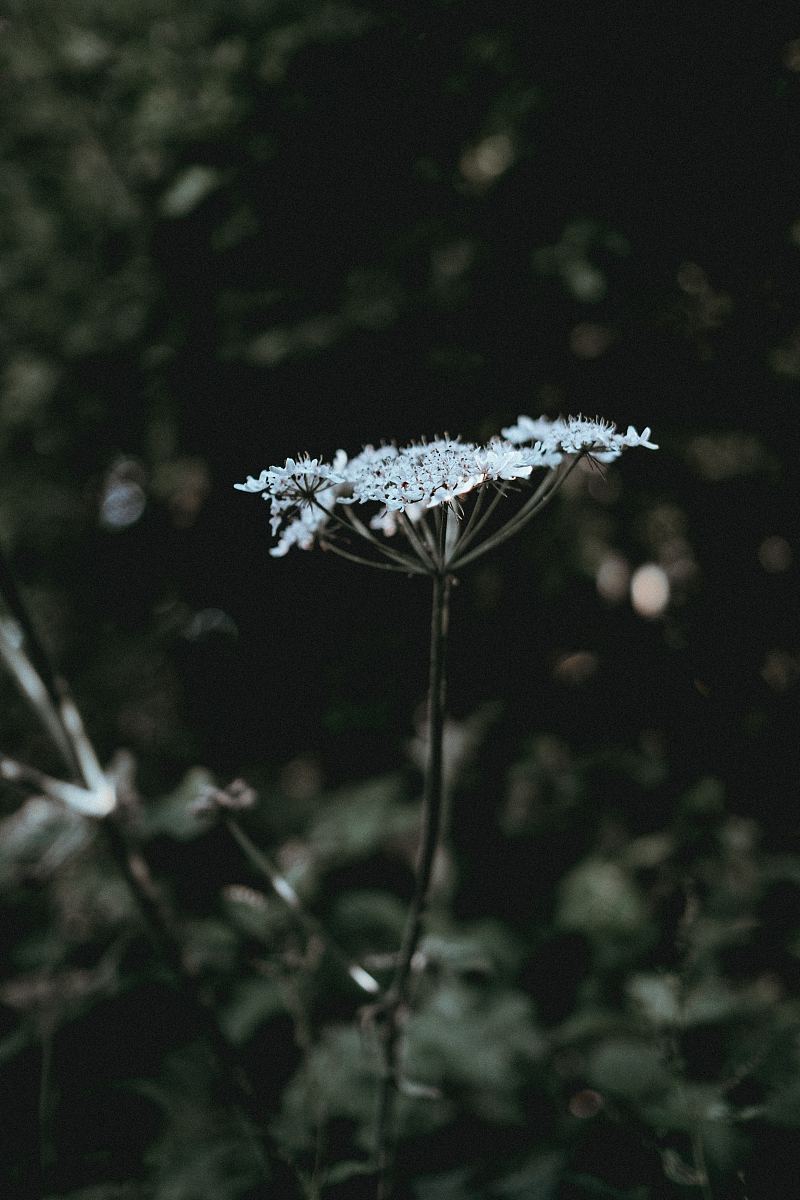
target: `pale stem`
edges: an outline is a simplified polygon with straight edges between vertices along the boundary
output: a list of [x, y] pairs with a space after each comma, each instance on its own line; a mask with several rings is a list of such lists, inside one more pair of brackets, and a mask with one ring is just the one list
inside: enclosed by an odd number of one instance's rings
[[[414, 562], [401, 552], [387, 545], [385, 541], [373, 533], [354, 513], [351, 506], [343, 506], [347, 521], [359, 534], [363, 538], [375, 547], [384, 556], [398, 563], [409, 564]], [[341, 518], [335, 512], [334, 517], [341, 522]]]
[[400, 512], [400, 517], [406, 537], [414, 550], [423, 563], [430, 569], [436, 570], [435, 555], [423, 542], [417, 533], [411, 520], [404, 510]]
[[427, 548], [432, 561], [435, 560], [437, 551], [435, 538], [428, 521], [426, 512], [420, 522], [420, 528]]
[[[345, 506], [346, 521], [336, 511], [325, 508], [316, 498], [312, 496], [312, 503], [326, 513], [329, 518], [343, 529], [349, 533], [354, 530], [362, 538], [375, 548], [383, 557], [403, 568], [405, 572], [423, 573], [415, 562], [401, 553], [388, 546], [374, 535], [351, 511], [350, 506]], [[354, 560], [364, 565], [377, 566], [385, 566], [374, 561], [356, 556]], [[342, 557], [347, 557], [350, 552], [342, 552]], [[327, 542], [329, 549], [334, 543]]]
[[484, 498], [486, 493], [486, 487], [478, 488], [469, 516], [461, 528], [459, 536], [457, 540], [457, 544], [468, 544], [471, 539], [473, 530], [475, 526], [483, 505]]
[[24, 641], [6, 661], [24, 693], [30, 695], [30, 679], [39, 679], [37, 709], [46, 728], [52, 730], [55, 722], [62, 732], [55, 739], [79, 782], [60, 780], [0, 754], [0, 776], [12, 782], [32, 787], [96, 822], [105, 837], [116, 864], [128, 884], [156, 946], [180, 982], [199, 1019], [223, 1071], [231, 1100], [248, 1116], [247, 1133], [264, 1164], [261, 1146], [256, 1141], [254, 1131], [259, 1128], [261, 1117], [255, 1106], [253, 1089], [239, 1061], [237, 1051], [228, 1040], [217, 1019], [209, 998], [185, 962], [177, 929], [140, 849], [132, 845], [120, 816], [114, 782], [106, 776], [65, 684], [56, 677], [0, 548], [0, 592], [23, 633]]
[[322, 540], [320, 544], [323, 549], [356, 564], [392, 572], [406, 574], [428, 574], [409, 560], [407, 566], [400, 566], [390, 562], [382, 562], [369, 559], [345, 550], [334, 542]]
[[300, 899], [291, 883], [276, 869], [267, 857], [256, 845], [234, 817], [226, 817], [224, 821], [226, 827], [252, 865], [267, 879], [275, 895], [291, 910], [297, 921], [307, 933], [320, 939], [333, 957], [360, 989], [375, 997], [381, 990], [378, 981], [358, 963], [349, 959], [345, 952], [335, 943], [318, 920], [305, 910]]
[[507, 484], [501, 484], [495, 493], [488, 507], [480, 520], [476, 519], [478, 506], [485, 489], [479, 490], [474, 509], [454, 549], [453, 559], [461, 552], [466, 550], [470, 544], [490, 519], [501, 500], [507, 495], [509, 489]]

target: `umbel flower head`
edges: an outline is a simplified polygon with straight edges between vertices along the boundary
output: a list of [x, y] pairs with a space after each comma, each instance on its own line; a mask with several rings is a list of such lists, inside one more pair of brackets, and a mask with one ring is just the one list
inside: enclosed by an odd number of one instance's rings
[[[517, 531], [549, 500], [582, 456], [607, 464], [628, 448], [640, 446], [656, 450], [647, 427], [640, 435], [631, 425], [623, 435], [612, 423], [598, 418], [536, 419], [523, 416], [484, 445], [449, 437], [398, 445], [368, 446], [351, 459], [340, 449], [330, 463], [306, 456], [264, 470], [234, 487], [242, 491], [260, 494], [270, 504], [270, 526], [278, 541], [269, 553], [280, 558], [294, 546], [308, 550], [317, 544], [356, 561], [391, 570], [422, 574], [448, 573], [481, 555]], [[500, 529], [491, 529], [489, 522], [499, 501], [542, 469], [543, 480]], [[349, 548], [353, 537], [361, 538], [370, 557], [360, 557]], [[372, 506], [365, 523], [356, 512], [363, 504]]]

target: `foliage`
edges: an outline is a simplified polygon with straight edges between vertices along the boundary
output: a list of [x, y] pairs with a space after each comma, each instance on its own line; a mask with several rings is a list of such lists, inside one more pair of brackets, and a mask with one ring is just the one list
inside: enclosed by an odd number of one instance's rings
[[[138, 789], [126, 811], [127, 833], [148, 861], [192, 986], [182, 985], [150, 933], [100, 829], [4, 778], [0, 792], [0, 1191], [23, 1200], [289, 1200], [295, 1189], [340, 1200], [375, 1194], [369, 1159], [376, 1073], [375, 1018], [347, 963], [387, 980], [414, 879], [421, 737], [410, 715], [424, 693], [426, 597], [414, 583], [373, 580], [356, 594], [349, 565], [297, 554], [276, 579], [265, 527], [231, 488], [242, 472], [298, 453], [448, 431], [481, 440], [523, 412], [605, 411], [621, 425], [651, 423], [662, 450], [647, 463], [578, 474], [536, 533], [465, 577], [454, 598], [447, 757], [450, 825], [408, 1019], [399, 1171], [414, 1200], [663, 1200], [701, 1193], [700, 1145], [716, 1200], [790, 1196], [797, 1171], [800, 863], [797, 835], [798, 538], [793, 427], [798, 350], [797, 28], [777, 10], [627, 13], [602, 5], [587, 19], [562, 6], [344, 3], [339, 0], [8, 0], [1, 22], [0, 536], [50, 654], [73, 688], [105, 764], [121, 746], [133, 751]], [[224, 828], [194, 811], [209, 787], [244, 774], [260, 798], [241, 823], [297, 895], [308, 921], [298, 920]], [[1, 751], [54, 774], [64, 766], [4, 677]], [[211, 1048], [201, 1000], [208, 1003], [252, 1084], [248, 1115]], [[669, 584], [667, 607], [649, 614], [630, 589], [641, 566]]]

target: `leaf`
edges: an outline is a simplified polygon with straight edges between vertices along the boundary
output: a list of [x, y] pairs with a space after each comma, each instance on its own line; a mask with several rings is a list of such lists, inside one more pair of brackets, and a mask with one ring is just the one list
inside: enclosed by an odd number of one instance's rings
[[701, 1187], [707, 1185], [707, 1177], [706, 1173], [688, 1165], [674, 1149], [668, 1148], [661, 1152], [663, 1170], [667, 1178], [672, 1182], [680, 1185]]
[[161, 198], [159, 207], [162, 215], [171, 218], [179, 218], [185, 216], [201, 203], [220, 183], [220, 175], [218, 171], [200, 164], [194, 164], [181, 172]]
[[366, 856], [385, 844], [387, 840], [418, 828], [420, 818], [418, 808], [404, 803], [405, 787], [401, 776], [394, 774], [376, 779], [352, 789], [342, 790], [331, 797], [311, 828], [308, 839], [309, 846], [313, 854], [327, 860], [337, 861]]
[[407, 1040], [404, 1070], [409, 1077], [447, 1094], [456, 1090], [471, 1111], [491, 1120], [517, 1120], [519, 1113], [519, 1092], [532, 1065], [538, 1061], [543, 1051], [543, 1042], [534, 1022], [532, 1005], [526, 996], [509, 989], [486, 994], [455, 978], [443, 983], [420, 1010], [411, 1016], [406, 1030]]
[[618, 864], [600, 859], [587, 859], [571, 870], [560, 885], [556, 922], [562, 928], [583, 932], [589, 935], [614, 934], [625, 937], [646, 927], [647, 916], [640, 893], [629, 876]]
[[222, 896], [225, 911], [239, 931], [246, 936], [273, 945], [277, 940], [296, 919], [284, 903], [272, 894], [267, 894], [250, 887], [238, 884], [225, 886]]
[[34, 869], [39, 873], [51, 874], [68, 858], [88, 843], [94, 832], [89, 822], [70, 810], [42, 796], [32, 796], [25, 801], [16, 812], [0, 821], [0, 887], [11, 886], [21, 874]]
[[564, 1154], [558, 1150], [538, 1151], [523, 1164], [494, 1183], [492, 1190], [492, 1197], [498, 1200], [554, 1200], [564, 1163]]
[[251, 979], [241, 983], [235, 988], [232, 998], [220, 1013], [220, 1022], [225, 1033], [232, 1042], [239, 1045], [249, 1040], [261, 1024], [286, 1010], [279, 985], [275, 981], [267, 979]]
[[356, 1143], [368, 1152], [372, 1149], [375, 1095], [379, 1064], [377, 1048], [369, 1044], [356, 1028], [349, 1026], [329, 1027], [323, 1031], [319, 1041], [311, 1050], [306, 1061], [290, 1080], [283, 1093], [281, 1111], [272, 1123], [272, 1131], [284, 1151], [296, 1154], [313, 1150], [317, 1140], [319, 1124], [336, 1118], [354, 1124]]
[[326, 1185], [330, 1186], [343, 1183], [354, 1177], [372, 1175], [376, 1171], [370, 1163], [356, 1160], [344, 1160], [326, 1169], [324, 1180]]
[[587, 1066], [587, 1077], [592, 1087], [604, 1094], [632, 1099], [639, 1099], [661, 1095], [673, 1087], [674, 1081], [659, 1049], [648, 1042], [619, 1037], [600, 1043], [589, 1055]]
[[406, 906], [399, 898], [387, 892], [372, 890], [350, 891], [337, 898], [331, 920], [331, 929], [341, 942], [357, 952], [363, 947], [372, 951], [394, 951], [399, 946], [406, 920]]
[[519, 963], [520, 950], [512, 934], [497, 921], [486, 919], [458, 929], [448, 928], [433, 931], [423, 938], [420, 949], [426, 960], [455, 974], [463, 976], [476, 973], [492, 978], [511, 975]]
[[149, 836], [164, 834], [181, 841], [191, 840], [203, 834], [208, 826], [195, 812], [194, 805], [214, 784], [214, 777], [205, 768], [195, 767], [188, 772], [174, 791], [143, 806], [142, 817], [143, 832]]

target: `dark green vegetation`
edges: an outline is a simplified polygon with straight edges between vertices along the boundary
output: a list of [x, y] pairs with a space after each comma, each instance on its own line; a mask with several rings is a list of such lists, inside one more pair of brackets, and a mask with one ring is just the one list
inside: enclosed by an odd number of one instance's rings
[[[103, 762], [122, 746], [134, 754], [141, 802], [131, 815], [195, 979], [248, 1070], [260, 1143], [212, 1054], [201, 1012], [155, 948], [103, 841], [92, 828], [20, 788], [1, 785], [0, 1193], [74, 1200], [283, 1200], [301, 1179], [333, 1199], [374, 1195], [371, 1177], [351, 1172], [368, 1157], [377, 1061], [360, 993], [321, 942], [293, 921], [223, 828], [187, 811], [204, 782], [245, 776], [261, 798], [241, 820], [347, 952], [381, 975], [396, 944], [411, 887], [418, 791], [414, 714], [425, 689], [427, 586], [371, 574], [317, 553], [271, 561], [264, 517], [230, 485], [288, 455], [446, 431], [484, 437], [522, 413], [585, 411], [652, 428], [663, 449], [582, 479], [528, 533], [464, 579], [453, 603], [451, 833], [410, 1025], [400, 1169], [417, 1200], [652, 1200], [700, 1194], [704, 1158], [716, 1200], [794, 1196], [799, 1165], [800, 901], [796, 467], [800, 244], [797, 6], [656, 6], [646, 19], [631, 5], [271, 3], [266, 0], [9, 0], [0, 23], [0, 343], [0, 535], [38, 629], [74, 691]], [[64, 771], [34, 716], [3, 677], [1, 751], [47, 771]], [[672, 603], [647, 621], [628, 602], [623, 572], [651, 561], [669, 574]]]

